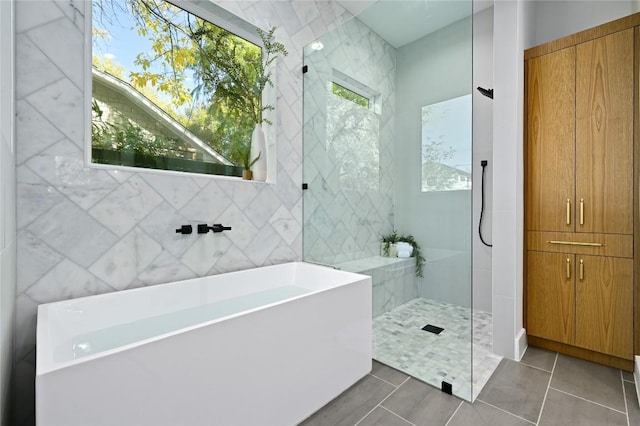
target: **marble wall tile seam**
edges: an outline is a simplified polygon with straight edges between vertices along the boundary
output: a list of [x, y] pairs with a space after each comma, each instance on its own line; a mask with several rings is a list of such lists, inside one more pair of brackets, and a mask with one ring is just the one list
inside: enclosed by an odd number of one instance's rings
[[[18, 35], [24, 34], [44, 56], [48, 59], [52, 66], [56, 67], [60, 72], [68, 78], [69, 77], [56, 63], [51, 57], [49, 53], [41, 49], [39, 43], [30, 36], [30, 33], [37, 31], [47, 26], [51, 25], [62, 24], [69, 21], [68, 17], [64, 16], [57, 19], [40, 24], [23, 32], [15, 34]], [[78, 87], [78, 85], [73, 82], [73, 79], [70, 79], [73, 84], [80, 90], [84, 90], [84, 87]], [[82, 37], [82, 33], [78, 33], [78, 37]], [[84, 51], [82, 54], [84, 58]]]
[[[127, 288], [163, 253], [164, 247], [139, 227], [135, 226], [126, 234], [118, 240], [89, 266], [85, 268], [87, 272], [104, 282], [115, 290], [123, 290]], [[118, 254], [114, 252], [117, 248], [126, 244], [130, 239], [134, 239], [133, 243], [136, 248], [139, 245], [138, 240], [146, 238], [147, 245], [144, 250], [134, 249], [131, 255], [135, 257], [137, 263], [140, 259], [140, 255], [145, 255], [149, 252], [152, 257], [143, 260], [144, 266], [134, 265], [136, 270], [135, 273], [128, 282], [120, 284], [111, 283], [108, 276], [102, 276], [98, 273], [100, 266], [106, 263], [108, 269], [109, 260], [114, 258]], [[122, 264], [132, 259], [117, 259], [117, 262], [112, 261], [113, 264], [118, 264], [120, 270], [123, 269]]]
[[[33, 169], [29, 164], [24, 163], [18, 166], [18, 167], [27, 169], [39, 177], [50, 187], [46, 188], [48, 192], [55, 191], [56, 195], [62, 197], [75, 205], [84, 211], [88, 213], [92, 207], [103, 199], [109, 194], [120, 189], [121, 185], [114, 179], [110, 177], [110, 179], [113, 179], [114, 188], [110, 191], [97, 198], [93, 204], [87, 208], [69, 196], [64, 190], [68, 186], [62, 185], [57, 185], [44, 177], [38, 171]], [[27, 228], [29, 225], [42, 216], [47, 214], [49, 212], [45, 211], [40, 215], [36, 216], [32, 221], [22, 225], [19, 229]], [[30, 157], [34, 158], [43, 153], [41, 152]], [[19, 202], [16, 208], [21, 209], [22, 207]]]
[[[49, 303], [81, 297], [112, 292], [119, 289], [102, 279], [87, 268], [85, 268], [69, 259], [65, 259], [49, 272], [27, 290], [22, 293], [38, 304]], [[61, 291], [53, 286], [63, 276], [67, 287], [63, 287]]]
[[[88, 211], [122, 185], [109, 174], [99, 169], [93, 170], [84, 165], [84, 160], [73, 155], [66, 155], [62, 153], [55, 155], [53, 176], [47, 174], [51, 172], [47, 167], [51, 165], [46, 160], [47, 153], [50, 149], [46, 149], [31, 157], [31, 160], [23, 165], [41, 178], [48, 184], [55, 188], [60, 193], [83, 210]], [[45, 168], [41, 170], [37, 166], [39, 162], [41, 167], [44, 163]], [[53, 144], [52, 149], [59, 145]], [[71, 142], [67, 142], [74, 146]]]
[[[48, 186], [47, 193], [60, 197], [60, 200], [49, 206], [48, 210], [63, 202], [63, 198], [68, 198], [61, 193], [47, 182], [43, 180]], [[25, 191], [17, 191], [16, 211], [18, 217], [25, 217], [21, 214], [23, 209], [26, 208], [26, 202], [21, 199], [21, 193]], [[17, 225], [17, 230], [27, 229], [31, 224], [47, 213], [47, 211], [43, 211], [42, 213], [32, 218], [27, 222], [19, 221]], [[23, 168], [28, 170], [33, 173], [34, 173], [30, 168], [23, 164], [16, 167], [16, 172], [19, 172]], [[22, 183], [17, 180], [16, 184], [19, 189], [21, 185], [27, 185], [38, 186], [34, 183]]]
[[[42, 152], [46, 150], [46, 149], [67, 139], [64, 135], [59, 139], [54, 141], [51, 145], [45, 146], [43, 146], [41, 150], [30, 155], [30, 156], [23, 158], [20, 162], [16, 164], [16, 167], [21, 166], [25, 166], [29, 167], [25, 164], [30, 160], [37, 156], [42, 154]], [[37, 174], [35, 171], [30, 168], [28, 168], [32, 171]], [[20, 149], [18, 145], [17, 149]]]
[[[56, 4], [61, 10], [69, 19], [79, 30], [83, 30], [84, 21], [85, 15], [85, 3], [88, 3], [84, 0], [78, 1], [73, 0], [69, 0], [66, 2], [60, 2]], [[61, 4], [65, 4], [69, 7], [66, 10], [62, 8]]]
[[[27, 98], [32, 97], [36, 93], [50, 86], [61, 82], [69, 78], [64, 74], [58, 79], [53, 81], [44, 87], [40, 87], [35, 90], [31, 92], [26, 93], [21, 96], [16, 98], [16, 103], [19, 101], [24, 101], [28, 103], [32, 107], [36, 109], [36, 111], [40, 112], [36, 106], [31, 102], [29, 102]], [[56, 125], [49, 120], [44, 114], [41, 114], [50, 124], [55, 126]], [[53, 63], [50, 64], [54, 65]]]
[[[17, 292], [17, 296], [21, 294], [26, 294], [26, 292], [44, 276], [50, 272], [64, 260], [64, 255], [60, 254], [57, 250], [47, 245], [44, 241], [40, 240], [41, 244], [47, 247], [47, 249], [57, 253], [62, 257], [59, 261], [54, 263], [49, 267], [42, 270], [42, 272], [37, 279], [27, 285], [20, 286], [19, 284], [24, 278], [20, 275], [24, 274], [18, 269], [16, 274], [17, 276], [17, 287], [21, 290]], [[16, 256], [20, 256], [20, 252], [18, 251]]]

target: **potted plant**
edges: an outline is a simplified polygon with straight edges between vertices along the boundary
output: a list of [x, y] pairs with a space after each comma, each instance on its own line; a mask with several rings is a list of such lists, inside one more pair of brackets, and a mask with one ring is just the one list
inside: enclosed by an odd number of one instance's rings
[[381, 239], [381, 255], [385, 257], [396, 257], [397, 253], [395, 249], [395, 245], [398, 241], [398, 235], [396, 230], [394, 230], [389, 234], [383, 235]]
[[255, 158], [251, 159], [251, 146], [246, 146], [241, 149], [241, 154], [243, 169], [243, 173], [242, 178], [245, 180], [253, 180], [253, 173], [251, 168], [259, 159], [262, 153], [259, 153]]
[[416, 258], [415, 267], [416, 277], [423, 277], [423, 268], [425, 260], [421, 252], [421, 248], [413, 236], [409, 234], [398, 235], [397, 231], [393, 230], [390, 234], [383, 235], [381, 239], [383, 256], [394, 257], [398, 254], [394, 245], [399, 242], [404, 242], [410, 244], [413, 249], [411, 256]]

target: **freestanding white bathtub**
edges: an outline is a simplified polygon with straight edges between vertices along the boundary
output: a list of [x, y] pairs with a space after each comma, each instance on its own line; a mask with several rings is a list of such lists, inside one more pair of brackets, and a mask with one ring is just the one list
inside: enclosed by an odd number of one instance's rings
[[371, 278], [366, 276], [303, 263], [285, 264], [41, 305], [38, 309], [37, 342], [36, 415], [38, 425], [290, 425], [301, 421], [335, 397], [371, 370], [372, 344], [371, 319]]

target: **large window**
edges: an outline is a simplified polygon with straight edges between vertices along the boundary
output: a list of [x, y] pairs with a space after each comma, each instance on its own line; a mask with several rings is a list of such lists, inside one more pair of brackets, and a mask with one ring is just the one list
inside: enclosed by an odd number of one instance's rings
[[469, 94], [422, 107], [422, 192], [437, 191], [464, 190], [471, 190], [472, 154], [472, 134], [471, 95]]
[[254, 126], [263, 121], [262, 91], [266, 85], [260, 38], [268, 40], [271, 34], [256, 30], [251, 42], [195, 14], [162, 0], [93, 0], [92, 17], [92, 91], [91, 162], [96, 163], [221, 175], [241, 176]]

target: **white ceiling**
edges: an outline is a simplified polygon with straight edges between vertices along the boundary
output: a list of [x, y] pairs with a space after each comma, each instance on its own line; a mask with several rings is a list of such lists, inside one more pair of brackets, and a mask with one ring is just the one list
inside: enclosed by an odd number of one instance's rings
[[[471, 15], [472, 1], [455, 0], [338, 0], [339, 3], [394, 47], [398, 48], [413, 41], [417, 40], [454, 22]], [[477, 12], [491, 6], [493, 1], [475, 1], [473, 8]]]

